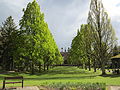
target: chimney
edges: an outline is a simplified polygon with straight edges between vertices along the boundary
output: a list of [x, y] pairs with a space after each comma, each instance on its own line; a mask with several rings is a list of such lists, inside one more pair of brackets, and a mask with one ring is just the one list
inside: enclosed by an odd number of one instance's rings
[[61, 52], [63, 52], [63, 48], [61, 48]]
[[66, 49], [65, 47], [65, 51], [66, 53]]

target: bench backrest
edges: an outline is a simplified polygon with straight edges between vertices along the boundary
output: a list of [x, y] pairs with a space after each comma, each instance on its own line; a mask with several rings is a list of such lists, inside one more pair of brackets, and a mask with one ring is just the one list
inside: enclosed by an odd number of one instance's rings
[[23, 79], [23, 76], [20, 76], [16, 77], [4, 77], [4, 80], [16, 79]]

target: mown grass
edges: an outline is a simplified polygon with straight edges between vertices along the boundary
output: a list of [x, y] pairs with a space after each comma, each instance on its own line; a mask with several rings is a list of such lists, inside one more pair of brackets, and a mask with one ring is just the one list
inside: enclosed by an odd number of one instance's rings
[[[106, 85], [120, 85], [120, 75], [113, 75], [109, 73], [108, 75], [104, 76], [99, 76], [101, 75], [101, 71], [98, 70], [95, 74], [93, 71], [83, 70], [85, 69], [80, 69], [76, 67], [64, 66], [60, 66], [62, 67], [56, 67], [50, 70], [43, 73], [39, 73], [34, 75], [22, 73], [8, 73], [0, 74], [0, 88], [2, 87], [3, 77], [8, 76], [23, 76], [24, 78], [24, 86], [35, 86], [46, 85], [52, 83], [56, 83], [54, 82], [58, 83], [61, 82], [68, 83], [66, 82], [76, 83], [74, 82], [79, 83], [77, 82], [86, 83], [97, 83], [95, 82], [102, 83], [106, 83]], [[5, 86], [10, 87], [21, 86], [21, 84], [8, 84]]]

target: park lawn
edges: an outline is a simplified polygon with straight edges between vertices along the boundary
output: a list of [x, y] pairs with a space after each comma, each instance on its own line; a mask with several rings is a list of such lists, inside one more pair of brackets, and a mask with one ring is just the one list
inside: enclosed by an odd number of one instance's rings
[[[55, 82], [63, 82], [61, 83], [71, 82], [76, 83], [74, 82], [90, 83], [94, 83], [98, 82], [102, 83], [106, 83], [106, 85], [120, 85], [120, 75], [113, 75], [109, 73], [107, 76], [100, 76], [101, 72], [101, 71], [98, 70], [95, 74], [92, 69], [92, 71], [90, 71], [86, 70], [77, 68], [78, 67], [62, 66], [58, 66], [60, 67], [56, 67], [50, 70], [43, 73], [33, 75], [29, 74], [21, 73], [12, 73], [4, 74], [0, 74], [0, 88], [2, 87], [3, 77], [8, 76], [23, 76], [24, 78], [24, 86], [36, 86], [45, 85]], [[21, 86], [21, 84], [7, 84], [6, 87], [12, 87]]]

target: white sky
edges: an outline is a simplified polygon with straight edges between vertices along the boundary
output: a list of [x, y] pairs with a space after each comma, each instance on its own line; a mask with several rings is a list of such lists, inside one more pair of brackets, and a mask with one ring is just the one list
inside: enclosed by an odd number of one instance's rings
[[[66, 48], [70, 46], [72, 39], [75, 37], [78, 27], [79, 29], [81, 24], [85, 24], [86, 22], [89, 9], [89, 6], [90, 0], [37, 0], [41, 8], [41, 10], [45, 15], [45, 21], [47, 22], [52, 33], [59, 48], [64, 47], [62, 48]], [[23, 14], [22, 11], [23, 8], [25, 8], [29, 1], [30, 2], [34, 0], [0, 0], [0, 24], [9, 16], [11, 15], [14, 18], [17, 25]], [[118, 43], [120, 43], [120, 29], [119, 31], [120, 23], [120, 0], [102, 0], [105, 8], [108, 13], [111, 20], [113, 26], [116, 31], [116, 35], [118, 38]]]

